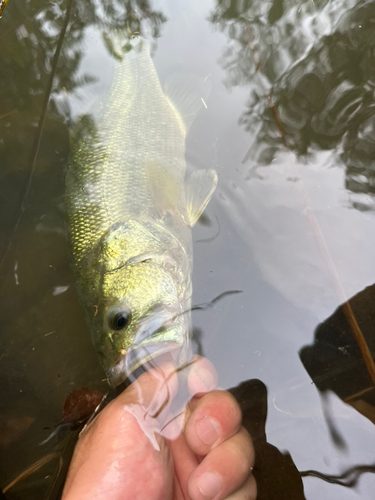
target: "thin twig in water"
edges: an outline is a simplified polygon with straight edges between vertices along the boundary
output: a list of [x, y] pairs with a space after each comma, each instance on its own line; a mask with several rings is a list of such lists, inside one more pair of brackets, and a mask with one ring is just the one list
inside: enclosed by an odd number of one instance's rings
[[59, 476], [61, 472], [63, 464], [63, 460], [61, 454], [59, 457], [59, 461], [58, 466], [51, 480], [45, 495], [44, 498], [44, 500], [49, 500], [54, 487]]
[[0, 268], [4, 263], [6, 258], [10, 250], [21, 220], [25, 210], [27, 197], [31, 187], [33, 175], [35, 168], [36, 159], [38, 154], [40, 143], [50, 98], [54, 79], [61, 50], [68, 24], [73, 3], [73, 0], [69, 0], [67, 7], [63, 24], [56, 48], [52, 63], [52, 69], [48, 81], [39, 121], [30, 156], [28, 168], [29, 172], [28, 177], [23, 194], [21, 196], [21, 201], [20, 212], [7, 248], [3, 257], [0, 263]]
[[367, 473], [375, 473], [375, 464], [370, 464], [364, 465], [355, 466], [351, 468], [346, 471], [341, 475], [328, 475], [315, 470], [300, 471], [300, 477], [307, 477], [312, 476], [333, 484], [337, 484], [346, 487], [355, 487], [359, 480], [362, 474]]
[[194, 306], [191, 309], [191, 311], [198, 310], [206, 310], [213, 306], [222, 299], [227, 296], [228, 296], [241, 293], [243, 292], [240, 290], [230, 290], [220, 294], [216, 297], [210, 301], [205, 303]]
[[17, 110], [13, 110], [9, 112], [2, 115], [0, 115], [0, 120], [4, 119], [5, 118], [14, 114]]
[[46, 464], [52, 460], [58, 457], [61, 459], [60, 453], [55, 452], [47, 455], [33, 464], [21, 473], [2, 490], [4, 494], [19, 482], [24, 479], [25, 479], [37, 471]]

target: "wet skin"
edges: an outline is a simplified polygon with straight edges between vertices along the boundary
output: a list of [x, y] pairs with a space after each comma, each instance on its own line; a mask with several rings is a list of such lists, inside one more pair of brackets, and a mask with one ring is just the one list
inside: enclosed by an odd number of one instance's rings
[[188, 378], [189, 392], [194, 395], [189, 403], [187, 415], [180, 418], [172, 413], [171, 402], [178, 392], [178, 382], [173, 367], [168, 364], [144, 374], [115, 400], [105, 408], [82, 435], [76, 447], [63, 494], [63, 500], [145, 500], [203, 500], [209, 498], [216, 500], [252, 500], [256, 498], [256, 483], [250, 471], [254, 462], [254, 451], [251, 438], [241, 424], [241, 413], [236, 401], [228, 392], [216, 390], [217, 378], [214, 368], [205, 358], [199, 358], [191, 367]]

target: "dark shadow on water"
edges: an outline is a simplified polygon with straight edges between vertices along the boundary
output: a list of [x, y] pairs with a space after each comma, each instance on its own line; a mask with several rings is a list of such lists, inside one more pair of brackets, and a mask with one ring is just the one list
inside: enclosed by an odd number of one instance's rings
[[290, 454], [286, 452], [282, 453], [275, 447], [267, 441], [265, 429], [267, 414], [267, 389], [264, 383], [259, 380], [249, 380], [242, 383], [238, 386], [229, 390], [239, 403], [243, 414], [243, 425], [252, 437], [255, 450], [255, 464], [253, 472], [255, 478], [257, 482], [258, 493], [257, 500], [305, 500], [302, 480]]
[[347, 451], [348, 447], [347, 442], [346, 444], [345, 438], [340, 432], [335, 423], [329, 403], [329, 400], [326, 392], [321, 392], [321, 401], [323, 414], [328, 428], [329, 429], [330, 437], [335, 447], [343, 451]]
[[[317, 388], [323, 394], [327, 391], [333, 391], [340, 399], [354, 408], [375, 424], [375, 389], [362, 357], [361, 352], [353, 335], [352, 328], [344, 311], [344, 306], [340, 306], [331, 316], [317, 327], [313, 344], [305, 347], [300, 351], [300, 357], [303, 364]], [[365, 342], [369, 348], [373, 359], [375, 352], [375, 333], [374, 329], [375, 319], [375, 284], [360, 292], [348, 301], [356, 319]]]
[[[211, 236], [204, 238], [198, 239], [194, 242], [196, 243], [210, 243], [216, 239], [220, 234], [221, 230], [220, 222], [217, 216], [215, 214], [215, 217], [217, 228], [215, 231], [215, 233]], [[207, 226], [208, 227], [212, 225], [212, 224], [211, 220], [207, 218], [207, 222], [202, 223], [203, 226]], [[203, 216], [201, 216], [199, 220], [200, 223]]]
[[[369, 367], [365, 364], [361, 350], [353, 334], [353, 329], [347, 315], [347, 304], [343, 304], [326, 320], [317, 327], [313, 344], [300, 349], [300, 357], [303, 364], [320, 393], [322, 400], [322, 409], [330, 434], [332, 442], [337, 448], [343, 450], [347, 449], [345, 438], [338, 429], [330, 410], [328, 398], [328, 391], [334, 392], [342, 401], [351, 406], [373, 423], [375, 424], [375, 389], [369, 371]], [[357, 294], [348, 301], [351, 310], [356, 320], [363, 340], [369, 348], [373, 363], [375, 351], [375, 334], [374, 330], [375, 318], [375, 284]], [[328, 482], [348, 487], [355, 487], [362, 474], [375, 472], [375, 464], [363, 464], [353, 467], [336, 476], [329, 476], [316, 471], [304, 471], [302, 476], [313, 476]]]
[[[302, 478], [314, 478], [326, 482], [348, 488], [355, 488], [363, 474], [375, 474], [375, 464], [361, 464], [349, 468], [339, 475], [330, 475], [314, 470], [299, 471], [294, 463], [292, 456], [287, 452], [282, 452], [268, 442], [265, 429], [267, 414], [267, 389], [264, 383], [255, 379], [243, 382], [238, 386], [229, 390], [240, 405], [243, 416], [242, 424], [252, 437], [255, 450], [255, 462], [253, 473], [256, 480], [258, 493], [257, 500], [305, 500]], [[344, 444], [343, 439], [337, 432], [332, 421], [332, 432], [337, 434], [336, 438], [341, 448]]]
[[[314, 343], [301, 349], [300, 356], [302, 362], [320, 393], [322, 400], [322, 409], [333, 445], [338, 449], [345, 452], [348, 447], [345, 437], [338, 429], [327, 396], [327, 391], [332, 391], [340, 397], [342, 401], [350, 405], [375, 424], [375, 390], [365, 365], [358, 345], [353, 336], [352, 327], [347, 317], [345, 305], [338, 308], [331, 316], [316, 328]], [[332, 475], [313, 470], [298, 471], [289, 453], [280, 451], [267, 441], [265, 429], [267, 414], [267, 387], [259, 380], [248, 380], [229, 390], [240, 405], [243, 415], [243, 424], [253, 438], [256, 455], [254, 473], [258, 487], [258, 500], [305, 499], [302, 478], [310, 478], [349, 488], [355, 488], [361, 477], [366, 474], [375, 474], [375, 463], [361, 464], [349, 467], [340, 474]], [[373, 358], [375, 351], [375, 334], [374, 330], [375, 318], [375, 285], [371, 285], [350, 299], [351, 310], [357, 321], [364, 339], [369, 347]]]

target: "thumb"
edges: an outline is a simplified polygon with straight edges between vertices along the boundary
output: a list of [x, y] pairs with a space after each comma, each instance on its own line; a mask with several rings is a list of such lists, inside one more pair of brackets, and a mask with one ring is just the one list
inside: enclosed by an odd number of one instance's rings
[[171, 417], [170, 416], [170, 410], [171, 404], [178, 390], [178, 380], [174, 364], [169, 360], [164, 360], [157, 365], [153, 362], [153, 367], [139, 377], [120, 395], [115, 400], [116, 405], [120, 405], [123, 409], [134, 416], [142, 430], [150, 440], [155, 448], [159, 450], [158, 435]]

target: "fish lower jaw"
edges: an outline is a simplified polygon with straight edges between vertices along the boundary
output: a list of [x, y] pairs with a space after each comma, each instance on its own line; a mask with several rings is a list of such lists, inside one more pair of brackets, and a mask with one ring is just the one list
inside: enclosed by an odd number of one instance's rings
[[134, 373], [138, 368], [143, 367], [145, 371], [150, 368], [157, 366], [160, 362], [159, 357], [164, 354], [170, 353], [172, 358], [175, 362], [177, 361], [182, 347], [181, 343], [174, 341], [164, 341], [153, 343], [149, 342], [131, 346], [126, 353], [121, 355], [114, 366], [106, 372], [108, 382], [112, 387], [116, 387], [127, 379], [132, 383], [137, 377]]

